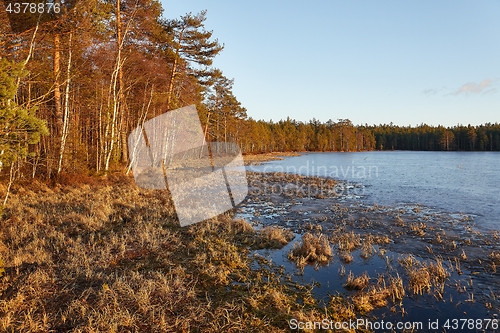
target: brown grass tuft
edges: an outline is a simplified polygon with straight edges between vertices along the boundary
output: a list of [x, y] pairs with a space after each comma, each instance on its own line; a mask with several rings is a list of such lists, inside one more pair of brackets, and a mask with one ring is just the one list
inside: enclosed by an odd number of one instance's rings
[[269, 248], [280, 249], [291, 241], [295, 236], [290, 230], [277, 227], [271, 227], [266, 227], [260, 230], [258, 240], [254, 247], [259, 248]]
[[430, 292], [432, 287], [434, 286], [438, 296], [441, 296], [444, 284], [450, 275], [447, 269], [443, 267], [442, 260], [439, 258], [435, 261], [429, 263], [421, 262], [411, 255], [409, 255], [399, 260], [400, 263], [405, 269], [409, 279], [409, 286], [414, 294], [422, 294], [425, 292]]
[[410, 223], [409, 225], [410, 229], [416, 236], [420, 236], [421, 237], [425, 235], [427, 227], [425, 223], [421, 222], [419, 223]]
[[351, 263], [354, 259], [352, 255], [348, 252], [346, 251], [344, 251], [339, 254], [341, 260], [345, 263]]
[[288, 258], [296, 263], [299, 267], [303, 267], [308, 263], [312, 263], [323, 264], [327, 263], [331, 260], [332, 256], [332, 250], [329, 242], [325, 235], [321, 235], [317, 236], [307, 233], [303, 235], [301, 243], [296, 242], [292, 250], [288, 253]]
[[[365, 282], [366, 277], [362, 276], [363, 283], [366, 283], [362, 290], [357, 293], [352, 297], [352, 301], [356, 310], [362, 313], [366, 313], [378, 308], [383, 307], [388, 305], [388, 299], [391, 299], [393, 303], [399, 302], [403, 299], [405, 292], [403, 285], [403, 281], [398, 275], [395, 277], [389, 276], [389, 282], [387, 285], [386, 279], [382, 274], [378, 279], [377, 283], [368, 286], [368, 282]], [[364, 291], [367, 287], [368, 289]]]
[[368, 286], [370, 278], [367, 273], [368, 272], [365, 272], [361, 275], [355, 278], [352, 272], [353, 271], [350, 271], [347, 278], [347, 282], [344, 284], [344, 288], [345, 288], [349, 290], [362, 290], [366, 288]]
[[341, 251], [345, 251], [350, 252], [354, 250], [360, 246], [361, 244], [361, 238], [359, 234], [356, 234], [352, 231], [348, 233], [344, 233], [334, 238], [334, 240], [338, 245], [338, 249]]

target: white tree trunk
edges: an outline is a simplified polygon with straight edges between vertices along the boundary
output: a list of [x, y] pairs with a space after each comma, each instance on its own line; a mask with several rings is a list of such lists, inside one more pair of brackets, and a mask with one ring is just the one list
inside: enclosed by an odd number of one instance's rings
[[69, 130], [70, 111], [69, 110], [69, 99], [71, 75], [72, 50], [72, 33], [69, 36], [69, 49], [67, 70], [64, 104], [63, 122], [62, 129], [61, 141], [59, 158], [58, 169], [57, 173], [59, 174], [62, 169], [63, 158], [67, 139]]

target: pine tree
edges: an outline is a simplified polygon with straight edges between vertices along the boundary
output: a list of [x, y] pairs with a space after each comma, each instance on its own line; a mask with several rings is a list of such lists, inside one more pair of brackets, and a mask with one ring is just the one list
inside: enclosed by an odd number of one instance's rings
[[177, 107], [177, 104], [173, 97], [176, 84], [179, 75], [184, 72], [195, 76], [202, 82], [207, 79], [206, 77], [212, 75], [211, 71], [207, 71], [206, 67], [211, 66], [213, 58], [222, 51], [224, 45], [220, 45], [217, 39], [211, 40], [213, 32], [205, 30], [204, 25], [206, 18], [206, 11], [203, 11], [196, 15], [187, 14], [179, 20], [171, 20], [163, 22], [164, 27], [166, 44], [164, 48], [166, 56], [170, 58], [172, 63], [171, 68], [171, 72], [168, 89], [168, 99], [167, 104], [170, 109]]
[[21, 69], [21, 65], [10, 62], [5, 59], [1, 59], [0, 62], [0, 166], [7, 166], [18, 159], [28, 156], [28, 145], [37, 143], [40, 139], [41, 135], [47, 135], [48, 131], [45, 122], [39, 119], [35, 115], [36, 108], [27, 109], [17, 106], [14, 100], [17, 89], [17, 83], [18, 78], [26, 74]]
[[27, 73], [22, 70], [23, 64], [16, 64], [2, 58], [0, 61], [0, 169], [5, 166], [10, 166], [9, 179], [7, 188], [2, 208], [6, 203], [9, 195], [10, 189], [15, 177], [14, 170], [15, 161], [20, 161], [28, 155], [28, 145], [35, 144], [40, 140], [41, 135], [48, 135], [48, 130], [44, 121], [39, 119], [35, 115], [36, 108], [26, 109], [17, 105], [14, 100], [17, 92], [17, 83], [19, 78]]

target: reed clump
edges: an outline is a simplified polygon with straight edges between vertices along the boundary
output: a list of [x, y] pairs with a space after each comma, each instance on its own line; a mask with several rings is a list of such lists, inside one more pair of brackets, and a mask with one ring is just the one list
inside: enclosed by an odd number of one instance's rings
[[[351, 320], [356, 318], [356, 310], [354, 304], [350, 301], [345, 299], [345, 298], [338, 295], [335, 295], [330, 298], [327, 309], [332, 318], [335, 322], [339, 322]], [[348, 330], [348, 332], [356, 332], [353, 330]]]
[[343, 251], [339, 253], [339, 255], [340, 259], [345, 263], [351, 263], [354, 259], [354, 258], [350, 253], [346, 251]]
[[490, 255], [489, 255], [492, 261], [496, 264], [500, 264], [500, 252], [492, 251]]
[[[357, 278], [351, 278], [351, 283], [358, 287], [359, 292], [356, 293], [351, 299], [352, 303], [357, 311], [361, 313], [367, 313], [377, 308], [383, 307], [387, 306], [390, 300], [394, 303], [399, 302], [400, 304], [405, 295], [405, 291], [402, 278], [399, 275], [395, 276], [388, 276], [380, 275], [378, 278], [376, 283], [369, 285], [369, 279], [367, 280], [368, 275], [365, 273]], [[356, 280], [356, 279], [360, 278], [359, 282], [357, 285]]]
[[387, 298], [389, 297], [389, 290], [380, 288], [380, 287], [371, 285], [368, 290], [368, 291], [360, 293], [352, 297], [352, 301], [357, 311], [363, 313], [367, 313], [377, 308], [383, 307], [388, 304]]
[[367, 259], [371, 257], [374, 251], [375, 251], [374, 244], [375, 241], [373, 236], [371, 235], [366, 235], [362, 242], [360, 255], [363, 259]]
[[258, 232], [259, 236], [257, 242], [254, 247], [259, 248], [267, 248], [280, 249], [294, 239], [294, 234], [290, 230], [278, 227], [274, 227], [265, 227]]
[[410, 223], [409, 226], [414, 235], [422, 237], [423, 236], [426, 234], [427, 225], [425, 223], [421, 222], [417, 223]]
[[348, 275], [346, 283], [344, 284], [344, 288], [348, 289], [349, 290], [361, 290], [365, 289], [368, 285], [370, 280], [370, 278], [367, 273], [368, 272], [365, 272], [361, 275], [355, 278], [351, 270]]
[[428, 263], [424, 262], [421, 262], [411, 255], [407, 255], [399, 260], [400, 265], [403, 266], [408, 276], [409, 284], [409, 288], [414, 292], [412, 293], [421, 295], [425, 292], [430, 292], [433, 286], [437, 295], [441, 294], [445, 283], [451, 274], [449, 272], [443, 265], [442, 259], [438, 258], [434, 261]]
[[296, 242], [288, 255], [289, 259], [294, 262], [300, 267], [304, 267], [307, 263], [314, 264], [325, 264], [329, 262], [333, 255], [331, 247], [327, 237], [322, 234], [317, 236], [309, 233], [305, 233], [302, 238], [302, 242]]
[[342, 233], [338, 235], [333, 238], [333, 242], [337, 243], [337, 248], [338, 246], [339, 251], [347, 252], [351, 252], [355, 250], [357, 248], [361, 246], [361, 236], [352, 231], [350, 232]]

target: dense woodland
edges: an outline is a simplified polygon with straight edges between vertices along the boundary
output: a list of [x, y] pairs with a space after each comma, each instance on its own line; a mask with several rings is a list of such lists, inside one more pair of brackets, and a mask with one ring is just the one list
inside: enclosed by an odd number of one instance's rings
[[374, 150], [461, 150], [500, 151], [500, 123], [477, 126], [434, 127], [426, 125], [402, 127], [391, 125], [353, 125], [349, 119], [330, 120], [324, 123], [314, 119], [305, 123], [290, 119], [274, 122], [251, 119], [232, 91], [233, 80], [224, 76], [223, 71], [212, 66], [213, 60], [224, 48], [212, 32], [205, 29], [206, 11], [169, 19], [157, 0], [87, 0], [78, 2], [73, 9], [57, 20], [41, 23], [20, 33], [12, 33], [4, 8], [0, 14], [0, 161], [4, 174], [53, 177], [62, 172], [97, 172], [126, 169], [128, 162], [127, 137], [131, 130], [147, 120], [170, 110], [192, 104], [196, 104], [208, 141], [236, 141], [245, 154], [276, 151], [351, 151]]

